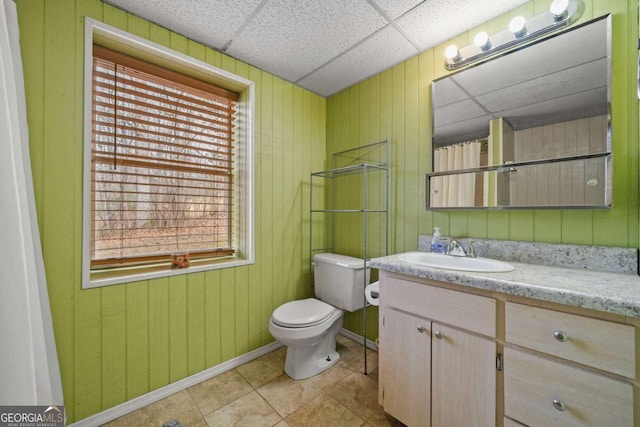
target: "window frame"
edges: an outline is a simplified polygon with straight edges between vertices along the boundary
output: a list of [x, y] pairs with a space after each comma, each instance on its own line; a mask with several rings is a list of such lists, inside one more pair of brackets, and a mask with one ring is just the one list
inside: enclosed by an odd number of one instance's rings
[[[85, 17], [84, 105], [83, 160], [83, 239], [82, 262], [82, 285], [84, 289], [202, 271], [254, 264], [254, 216], [254, 151], [255, 83], [232, 73], [90, 18]], [[234, 161], [234, 190], [232, 231], [232, 243], [236, 253], [232, 256], [192, 261], [190, 267], [171, 271], [169, 261], [153, 265], [127, 266], [91, 271], [91, 168], [92, 122], [93, 45], [96, 40], [110, 48], [208, 82], [239, 93], [237, 108], [237, 137]]]

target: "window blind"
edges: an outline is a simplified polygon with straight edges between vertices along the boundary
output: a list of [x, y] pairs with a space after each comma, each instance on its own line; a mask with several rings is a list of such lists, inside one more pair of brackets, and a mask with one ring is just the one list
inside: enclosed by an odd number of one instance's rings
[[93, 96], [91, 194], [91, 267], [98, 268], [169, 260], [169, 253], [189, 252], [191, 258], [232, 255], [233, 162], [234, 132], [238, 94], [208, 83], [94, 44], [93, 51]]

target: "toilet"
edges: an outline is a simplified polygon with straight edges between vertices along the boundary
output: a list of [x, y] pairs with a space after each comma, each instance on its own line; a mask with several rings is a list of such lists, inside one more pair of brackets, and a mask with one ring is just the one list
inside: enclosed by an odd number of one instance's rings
[[314, 255], [314, 277], [316, 298], [310, 298], [288, 302], [275, 309], [270, 319], [269, 330], [273, 337], [287, 347], [285, 366], [284, 371], [293, 379], [303, 379], [316, 375], [333, 366], [339, 361], [340, 356], [336, 350], [336, 336], [342, 327], [345, 311], [355, 311], [364, 307], [364, 299], [365, 273], [367, 284], [369, 280], [369, 268], [364, 269], [364, 261], [358, 258], [330, 253], [322, 253]]

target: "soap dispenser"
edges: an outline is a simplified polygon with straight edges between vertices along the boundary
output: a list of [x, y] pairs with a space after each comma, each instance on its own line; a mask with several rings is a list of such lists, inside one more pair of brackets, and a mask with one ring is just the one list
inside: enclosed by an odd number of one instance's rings
[[441, 237], [440, 227], [434, 227], [434, 230], [432, 238], [431, 247], [431, 252], [440, 252], [440, 245], [439, 245]]

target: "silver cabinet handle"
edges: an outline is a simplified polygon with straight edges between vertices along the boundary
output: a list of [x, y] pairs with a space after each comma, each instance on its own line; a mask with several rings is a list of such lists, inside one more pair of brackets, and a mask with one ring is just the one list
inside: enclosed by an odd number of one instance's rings
[[559, 411], [566, 411], [567, 407], [565, 403], [560, 400], [556, 399], [553, 399], [552, 403], [553, 403], [554, 408], [558, 410]]
[[424, 333], [426, 330], [426, 328], [422, 325], [418, 325], [417, 327], [417, 331], [420, 333]]
[[567, 334], [561, 331], [555, 331], [553, 335], [554, 335], [555, 339], [560, 342], [565, 342], [569, 340], [569, 338]]
[[439, 331], [435, 331], [434, 334], [436, 338], [440, 340], [444, 338], [444, 334], [443, 333]]

